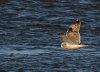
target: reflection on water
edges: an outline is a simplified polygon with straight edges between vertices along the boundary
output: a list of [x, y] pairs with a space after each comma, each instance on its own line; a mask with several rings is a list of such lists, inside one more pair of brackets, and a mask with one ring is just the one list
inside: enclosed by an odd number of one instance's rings
[[[52, 72], [50, 71], [57, 72], [62, 72], [66, 71], [71, 72], [98, 72], [100, 71], [99, 67], [100, 63], [100, 51], [99, 47], [100, 41], [100, 32], [99, 34], [100, 28], [99, 26], [100, 22], [100, 10], [99, 12], [100, 6], [100, 1], [98, 0], [92, 1], [94, 0], [73, 0], [75, 1], [69, 0], [21, 0], [23, 1], [15, 0], [8, 1], [4, 0], [1, 0], [0, 3], [0, 59], [0, 69], [3, 69], [9, 72], [13, 71], [17, 71], [19, 68], [23, 68], [23, 70], [31, 72]], [[60, 48], [60, 42], [58, 38], [57, 39], [57, 34], [61, 32], [65, 32], [67, 30], [67, 26], [75, 19], [79, 18], [82, 21], [80, 33], [81, 33], [82, 43], [91, 45], [85, 48], [75, 49], [64, 49]]]

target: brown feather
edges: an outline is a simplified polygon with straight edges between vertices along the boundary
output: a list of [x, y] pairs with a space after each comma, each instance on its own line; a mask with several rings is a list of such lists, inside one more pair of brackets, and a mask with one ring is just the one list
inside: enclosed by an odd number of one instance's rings
[[80, 32], [79, 34], [80, 26], [81, 22], [78, 20], [74, 21], [73, 21], [71, 25], [69, 27], [67, 33], [66, 31], [66, 36], [76, 44], [79, 44], [80, 42]]

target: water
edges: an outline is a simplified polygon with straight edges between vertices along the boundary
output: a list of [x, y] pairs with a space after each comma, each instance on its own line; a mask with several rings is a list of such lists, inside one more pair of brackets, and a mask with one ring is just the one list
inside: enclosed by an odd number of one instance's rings
[[[2, 69], [8, 72], [14, 72], [18, 71], [19, 68], [21, 68], [26, 72], [99, 72], [100, 70], [100, 4], [99, 6], [100, 2], [99, 0], [79, 0], [75, 1], [71, 0], [9, 0], [11, 1], [2, 0], [0, 3], [0, 69]], [[86, 48], [72, 49], [73, 50], [68, 49], [64, 49], [60, 48], [60, 42], [58, 38], [57, 39], [57, 34], [61, 32], [65, 32], [66, 31], [68, 26], [73, 20], [77, 19], [78, 17], [82, 22], [80, 31], [82, 40], [81, 42], [86, 44], [90, 44], [92, 46], [84, 47]]]

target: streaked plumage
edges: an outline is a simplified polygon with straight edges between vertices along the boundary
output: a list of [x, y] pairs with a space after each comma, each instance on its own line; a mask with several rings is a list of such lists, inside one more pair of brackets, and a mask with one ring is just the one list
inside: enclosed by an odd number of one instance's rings
[[87, 46], [88, 45], [80, 44], [80, 33], [79, 32], [80, 28], [80, 24], [81, 24], [80, 20], [76, 19], [78, 20], [73, 21], [71, 25], [69, 27], [66, 33], [59, 33], [58, 36], [62, 43], [61, 42], [61, 47], [64, 48], [75, 48]]

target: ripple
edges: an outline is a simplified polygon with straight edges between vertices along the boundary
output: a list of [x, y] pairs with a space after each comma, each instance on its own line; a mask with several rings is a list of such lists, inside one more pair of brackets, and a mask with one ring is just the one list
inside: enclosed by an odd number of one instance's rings
[[[100, 71], [99, 67], [100, 49], [99, 50], [100, 44], [100, 39], [99, 26], [100, 22], [99, 9], [100, 5], [99, 4], [99, 0], [94, 0], [96, 1], [90, 0], [63, 0], [33, 0], [25, 0], [21, 1], [17, 0], [13, 0], [2, 4], [0, 2], [0, 59], [0, 68], [6, 70], [4, 71], [14, 72], [20, 67], [24, 69], [26, 70], [24, 71], [38, 72], [42, 71], [43, 72], [49, 72], [53, 71], [54, 72], [62, 71], [69, 72], [81, 72], [79, 71], [86, 72], [98, 72]], [[82, 39], [82, 43], [91, 45], [85, 48], [73, 49], [66, 49], [60, 48], [60, 42], [57, 37], [57, 33], [64, 32], [66, 32], [67, 28], [67, 26], [71, 23], [73, 19], [79, 18], [82, 22], [80, 31]]]
[[44, 53], [50, 53], [46, 50], [37, 49], [35, 50], [20, 50], [22, 51], [14, 50], [1, 50], [0, 54], [5, 54], [12, 55], [10, 54], [17, 55], [23, 55], [21, 54], [28, 55], [38, 55]]

